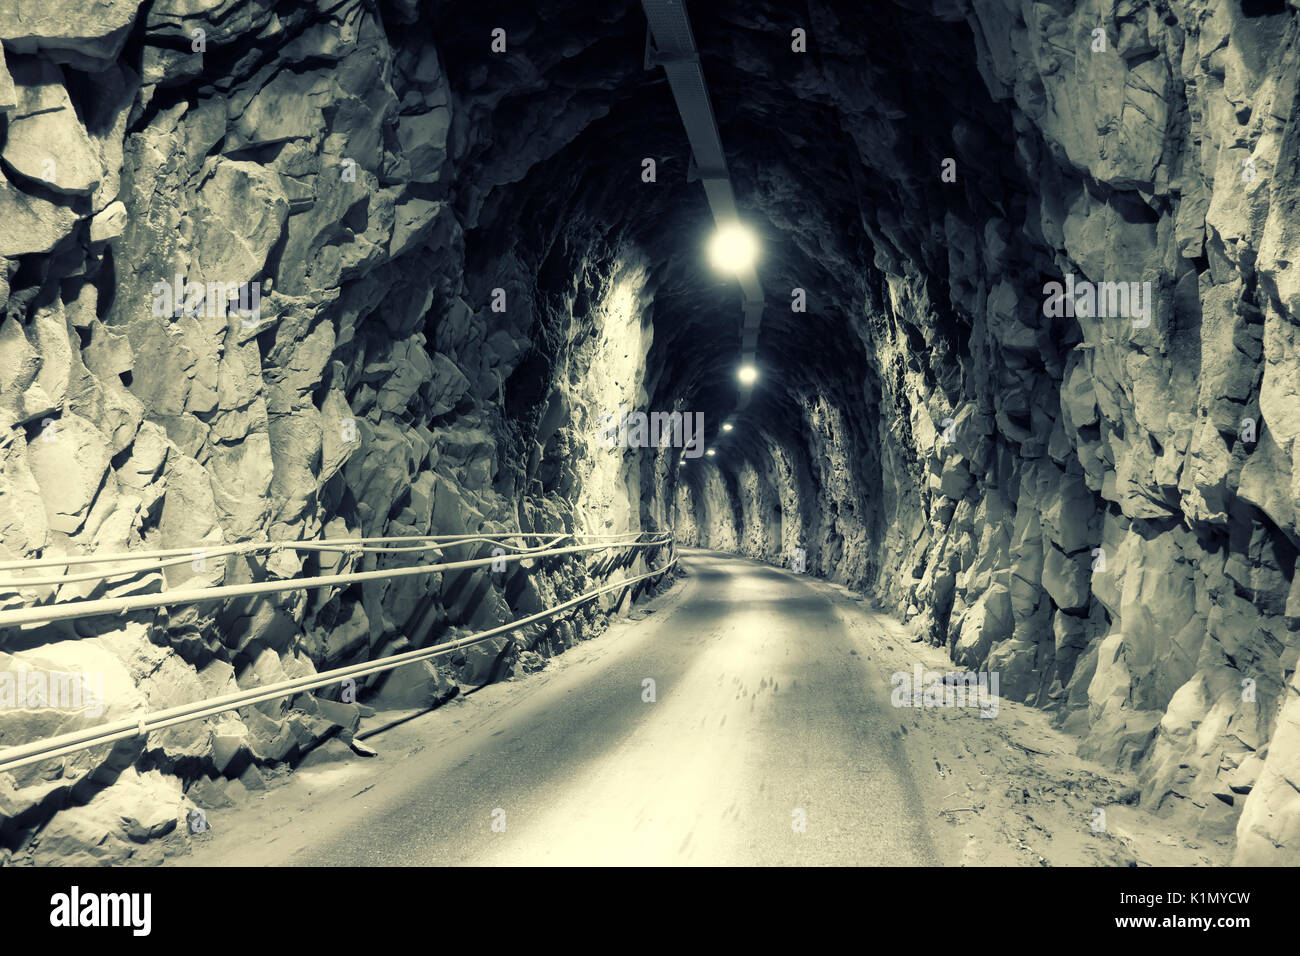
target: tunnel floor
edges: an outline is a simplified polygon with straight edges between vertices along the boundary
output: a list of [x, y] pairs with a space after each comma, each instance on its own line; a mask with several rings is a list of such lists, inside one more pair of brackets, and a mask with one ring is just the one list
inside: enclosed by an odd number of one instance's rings
[[[307, 767], [245, 805], [209, 814], [212, 829], [199, 840], [188, 865], [422, 865], [1031, 864], [1215, 863], [1204, 850], [1168, 833], [1158, 818], [1121, 805], [1131, 781], [1073, 756], [1073, 745], [1031, 708], [1000, 700], [1005, 720], [982, 720], [977, 709], [896, 707], [891, 700], [891, 675], [952, 668], [937, 648], [911, 643], [897, 620], [871, 610], [841, 587], [721, 552], [687, 551], [684, 580], [592, 641], [571, 650], [538, 674], [489, 686], [366, 739], [379, 755]], [[1105, 833], [1090, 827], [1096, 806], [1108, 807]]]

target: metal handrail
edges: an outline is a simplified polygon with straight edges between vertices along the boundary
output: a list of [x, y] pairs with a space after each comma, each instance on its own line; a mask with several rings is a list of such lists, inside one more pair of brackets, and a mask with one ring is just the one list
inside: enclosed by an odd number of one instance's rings
[[[411, 547], [344, 546], [336, 539], [296, 542], [283, 546], [278, 542], [244, 542], [210, 549], [198, 548], [186, 551], [180, 557], [142, 559], [130, 558], [124, 560], [146, 560], [150, 562], [129, 568], [120, 568], [108, 571], [94, 571], [73, 575], [56, 575], [43, 578], [16, 578], [0, 581], [0, 591], [18, 591], [26, 588], [73, 583], [158, 571], [192, 562], [196, 554], [215, 559], [232, 555], [281, 550], [308, 551], [335, 551], [350, 554], [380, 553], [387, 554], [422, 552], [453, 547], [471, 543], [488, 543], [518, 551], [538, 551], [569, 536], [562, 533], [547, 537], [544, 543], [531, 548], [511, 544], [486, 535], [467, 536], [453, 540]], [[94, 562], [79, 560], [68, 564], [107, 563], [115, 559], [110, 556], [98, 556]], [[410, 540], [428, 540], [421, 537]]]
[[642, 548], [662, 546], [671, 540], [671, 535], [661, 534], [647, 542], [623, 542], [551, 548], [463, 561], [413, 565], [409, 567], [281, 579], [281, 580], [174, 590], [150, 594], [43, 604], [0, 611], [0, 628], [42, 624], [106, 615], [119, 615], [138, 610], [297, 590], [308, 590], [374, 580], [380, 580], [480, 567], [500, 562], [509, 563], [568, 554], [607, 550], [611, 547]]
[[549, 618], [618, 588], [625, 588], [651, 577], [661, 576], [678, 563], [670, 534], [653, 543], [630, 543], [631, 547], [669, 546], [672, 557], [663, 567], [599, 587], [553, 607], [480, 633], [430, 647], [303, 677], [180, 705], [133, 719], [126, 719], [48, 738], [0, 751], [0, 772], [11, 771], [32, 764], [189, 722], [203, 719], [246, 706], [335, 684], [347, 679], [379, 673], [475, 644]]
[[21, 559], [0, 562], [0, 570], [20, 570], [39, 567], [97, 563], [116, 560], [136, 560], [175, 557], [202, 551], [205, 555], [234, 554], [263, 550], [323, 550], [344, 551], [359, 546], [397, 542], [427, 541], [449, 546], [474, 540], [501, 537], [528, 538], [621, 539], [654, 532], [630, 532], [605, 535], [582, 535], [563, 532], [497, 532], [475, 534], [418, 535], [327, 539], [308, 539], [248, 541], [204, 547], [191, 547], [155, 550], [81, 554], [55, 558]]

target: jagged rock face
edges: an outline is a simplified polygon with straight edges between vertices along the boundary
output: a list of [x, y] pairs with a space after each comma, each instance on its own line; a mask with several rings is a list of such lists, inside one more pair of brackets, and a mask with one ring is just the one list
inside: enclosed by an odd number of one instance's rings
[[[1082, 735], [1085, 753], [1139, 770], [1146, 805], [1193, 820], [1210, 839], [1236, 836], [1242, 863], [1296, 859], [1294, 664], [1300, 613], [1294, 576], [1297, 536], [1293, 461], [1296, 275], [1292, 266], [1296, 192], [1296, 13], [1280, 4], [1187, 4], [1129, 7], [954, 3], [915, 13], [869, 11], [812, 24], [819, 56], [780, 68], [805, 115], [828, 105], [850, 146], [841, 163], [861, 182], [856, 191], [797, 189], [808, 205], [829, 194], [845, 205], [792, 218], [789, 171], [761, 165], [748, 191], [788, 244], [814, 248], [838, 275], [862, 280], [828, 301], [848, 340], [815, 365], [823, 378], [857, 340], [866, 355], [865, 401], [801, 388], [782, 397], [799, 427], [756, 439], [722, 481], [703, 476], [677, 497], [694, 539], [768, 556], [778, 544], [791, 564], [796, 540], [813, 569], [873, 593], [966, 667], [999, 670], [1005, 694], [1055, 710], [1061, 722]], [[1051, 300], [1050, 283], [1135, 283], [1148, 297], [1118, 316], [1114, 301], [1067, 311]], [[767, 20], [735, 16], [729, 58], [742, 73], [773, 57], [754, 49]], [[819, 183], [834, 180], [818, 159], [835, 154], [823, 136], [807, 158]], [[772, 361], [788, 346], [775, 322], [763, 336]], [[773, 492], [755, 494], [750, 471], [766, 475]], [[777, 475], [776, 450], [802, 461]], [[955, 159], [953, 183], [940, 175], [944, 158]], [[792, 108], [775, 124], [789, 136]], [[889, 35], [888, 51], [862, 40]]]
[[[740, 296], [702, 266], [709, 217], [663, 74], [643, 69], [644, 18], [636, 4], [351, 3], [19, 3], [0, 13], [0, 109], [5, 117], [0, 193], [0, 557], [215, 544], [257, 538], [676, 527], [680, 539], [805, 568], [872, 594], [967, 667], [999, 670], [1004, 693], [1053, 710], [1093, 756], [1137, 769], [1145, 802], [1237, 844], [1240, 861], [1294, 860], [1300, 851], [1300, 709], [1293, 694], [1300, 592], [1293, 587], [1300, 471], [1294, 469], [1300, 353], [1295, 265], [1297, 13], [1275, 0], [1151, 4], [815, 2], [796, 15], [773, 3], [694, 4], [690, 12], [740, 205], [763, 237], [764, 316], [754, 400], [733, 421]], [[120, 622], [4, 635], [0, 651], [41, 661], [93, 647], [112, 664], [114, 707], [161, 706], [403, 650], [545, 606], [577, 585], [570, 571], [402, 579]], [[92, 800], [75, 820], [53, 812], [63, 791], [166, 803], [201, 776], [250, 785], [356, 717], [298, 697], [167, 735], [0, 784], [10, 848], [60, 847], [114, 816]], [[602, 448], [600, 417], [620, 407], [703, 412], [713, 456], [678, 465], [676, 451]], [[372, 684], [379, 706], [429, 702], [501, 673], [500, 645]], [[169, 567], [165, 587], [384, 566], [384, 559], [290, 558], [287, 554]], [[1120, 314], [1051, 298], [1051, 284], [1138, 292]], [[96, 591], [75, 583], [44, 589], [40, 600], [140, 592], [165, 583], [147, 576]], [[532, 636], [545, 647], [580, 639], [596, 622], [594, 611]], [[261, 299], [227, 315], [207, 304], [250, 281]], [[129, 812], [138, 823], [120, 856], [164, 824]], [[100, 787], [134, 762], [130, 786]], [[793, 28], [807, 30], [808, 53], [791, 50]]]
[[[0, 155], [0, 307], [0, 558], [159, 548], [195, 549], [196, 559], [124, 581], [4, 589], [2, 606], [407, 565], [410, 557], [322, 554], [205, 560], [201, 549], [242, 540], [496, 531], [622, 531], [658, 525], [668, 507], [640, 508], [641, 465], [594, 442], [598, 409], [643, 401], [640, 377], [651, 335], [641, 330], [646, 278], [633, 249], [588, 256], [574, 274], [541, 276], [554, 234], [498, 209], [495, 187], [515, 180], [599, 113], [597, 106], [513, 154], [493, 149], [492, 107], [509, 89], [509, 69], [485, 85], [467, 67], [457, 90], [443, 62], [456, 41], [432, 28], [430, 11], [349, 3], [22, 5], [0, 12], [0, 103], [6, 130]], [[85, 710], [0, 702], [0, 746], [438, 643], [545, 608], [586, 589], [581, 561], [530, 569], [472, 570], [137, 615], [5, 633], [0, 641], [5, 672], [94, 671], [103, 706]], [[1, 856], [23, 860], [156, 861], [186, 840], [185, 813], [255, 787], [328, 737], [351, 738], [360, 706], [301, 695], [0, 776]], [[362, 702], [373, 707], [423, 707], [512, 670], [519, 647], [505, 638], [364, 682]], [[521, 633], [524, 646], [549, 655], [595, 632], [603, 614], [594, 606]]]

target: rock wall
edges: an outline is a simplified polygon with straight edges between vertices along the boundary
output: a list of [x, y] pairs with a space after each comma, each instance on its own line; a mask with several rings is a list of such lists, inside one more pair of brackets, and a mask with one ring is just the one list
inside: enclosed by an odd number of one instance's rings
[[[1300, 852], [1296, 551], [1297, 213], [1297, 16], [1295, 0], [814, 2], [796, 11], [768, 2], [693, 4], [691, 13], [741, 210], [762, 236], [765, 311], [753, 404], [735, 406], [738, 292], [699, 267], [708, 218], [663, 73], [644, 68], [645, 18], [632, 0], [589, 9], [563, 2], [110, 2], [91, 7], [55, 0], [0, 9], [0, 259], [0, 558], [216, 545], [243, 540], [517, 529], [603, 532], [674, 526], [681, 540], [800, 566], [871, 594], [967, 667], [999, 670], [1004, 693], [1051, 710], [1091, 755], [1138, 771], [1144, 804], [1237, 849], [1238, 862], [1294, 862]], [[5, 667], [64, 669], [91, 661], [106, 685], [105, 719], [414, 647], [576, 594], [586, 575], [550, 566], [498, 578], [481, 571], [0, 634]], [[193, 799], [220, 800], [356, 727], [359, 709], [307, 695], [0, 778], [0, 841], [17, 860], [154, 858], [185, 843], [173, 823]], [[271, 554], [181, 562], [160, 575], [5, 589], [0, 606], [381, 566], [393, 557]], [[704, 413], [712, 455], [679, 463], [676, 449], [603, 448], [592, 428], [619, 406]], [[504, 643], [369, 684], [367, 706], [427, 705], [515, 666]], [[85, 714], [0, 707], [0, 745], [85, 724]], [[527, 637], [538, 650], [555, 649], [600, 627], [597, 608]], [[1101, 290], [1086, 315], [1051, 290]], [[249, 298], [231, 315], [215, 305], [241, 286]]]
[[[5, 129], [0, 168], [0, 559], [166, 548], [194, 549], [194, 560], [112, 581], [0, 588], [1, 607], [410, 564], [411, 556], [278, 552], [207, 560], [202, 549], [239, 541], [497, 531], [624, 531], [642, 528], [640, 461], [592, 444], [590, 422], [573, 409], [614, 408], [638, 387], [611, 374], [603, 353], [642, 323], [641, 276], [614, 255], [570, 271], [567, 292], [538, 279], [558, 227], [541, 228], [507, 204], [484, 216], [495, 186], [514, 179], [554, 148], [533, 139], [522, 149], [491, 150], [502, 80], [449, 79], [427, 10], [346, 0], [316, 3], [9, 4], [0, 13], [0, 108]], [[590, 586], [586, 562], [557, 560], [535, 568], [477, 569], [4, 632], [0, 637], [0, 670], [90, 672], [102, 679], [103, 713], [9, 701], [0, 706], [0, 747], [428, 645], [556, 604]], [[526, 668], [599, 630], [607, 601], [530, 630], [364, 681], [358, 704], [303, 694], [0, 775], [0, 862], [155, 862], [186, 847], [188, 812], [237, 800], [333, 738], [348, 742], [368, 708], [430, 707], [471, 686]], [[212, 284], [245, 291], [240, 309]]]
[[[766, 474], [769, 492], [735, 491], [710, 475], [686, 484], [678, 509], [703, 542], [768, 557], [774, 497], [781, 500], [783, 565], [797, 546], [808, 550], [808, 569], [870, 592], [967, 668], [999, 670], [1004, 694], [1047, 708], [1081, 737], [1083, 753], [1139, 772], [1144, 804], [1216, 841], [1235, 841], [1240, 864], [1300, 861], [1296, 681], [1300, 591], [1296, 576], [1297, 295], [1297, 20], [1294, 4], [1206, 2], [1155, 4], [975, 2], [938, 3], [910, 16], [873, 10], [820, 22], [819, 85], [791, 78], [807, 110], [830, 104], [852, 140], [845, 162], [868, 171], [855, 208], [873, 258], [857, 285], [821, 303], [850, 319], [871, 367], [862, 404], [788, 389], [803, 422], [756, 438], [749, 459], [793, 450], [808, 475]], [[1064, 314], [1048, 283], [1149, 283], [1149, 314]], [[861, 41], [870, 26], [896, 37], [917, 65], [852, 74], [849, 65], [889, 58]], [[813, 245], [834, 215], [789, 224], [798, 241]], [[731, 13], [742, 50], [762, 19]], [[853, 260], [842, 236], [819, 251]], [[817, 502], [802, 513], [787, 500]]]

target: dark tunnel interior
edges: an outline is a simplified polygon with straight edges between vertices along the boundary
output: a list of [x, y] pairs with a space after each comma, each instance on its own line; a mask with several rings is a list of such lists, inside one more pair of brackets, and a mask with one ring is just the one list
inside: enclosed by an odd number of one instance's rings
[[[5, 668], [92, 669], [105, 680], [98, 714], [0, 701], [0, 752], [102, 722], [356, 667], [351, 700], [319, 685], [120, 743], [0, 770], [0, 863], [168, 861], [188, 840], [101, 836], [96, 819], [135, 819], [137, 803], [185, 812], [352, 746], [376, 712], [430, 710], [540, 669], [687, 577], [703, 621], [743, 592], [749, 613], [771, 608], [774, 633], [805, 641], [827, 597], [786, 591], [794, 573], [869, 611], [899, 646], [999, 680], [1001, 699], [1045, 718], [1087, 760], [1130, 781], [1123, 801], [1196, 843], [1201, 862], [1294, 863], [1300, 853], [1300, 582], [1300, 468], [1300, 211], [1300, 9], [1293, 0], [860, 0], [572, 3], [568, 0], [114, 0], [99, 5], [13, 0], [0, 24], [0, 660]], [[752, 356], [746, 346], [744, 281], [710, 264], [722, 181], [758, 248], [753, 267], [763, 299]], [[726, 168], [703, 168], [673, 73], [698, 64]], [[574, 610], [392, 670], [364, 672], [371, 662], [438, 647], [580, 599]], [[650, 27], [656, 14], [688, 17], [695, 51], [684, 55]], [[663, 443], [617, 428], [640, 415], [688, 426]], [[527, 557], [522, 549], [617, 540], [633, 550]], [[705, 557], [654, 578], [665, 559], [687, 550]]]

